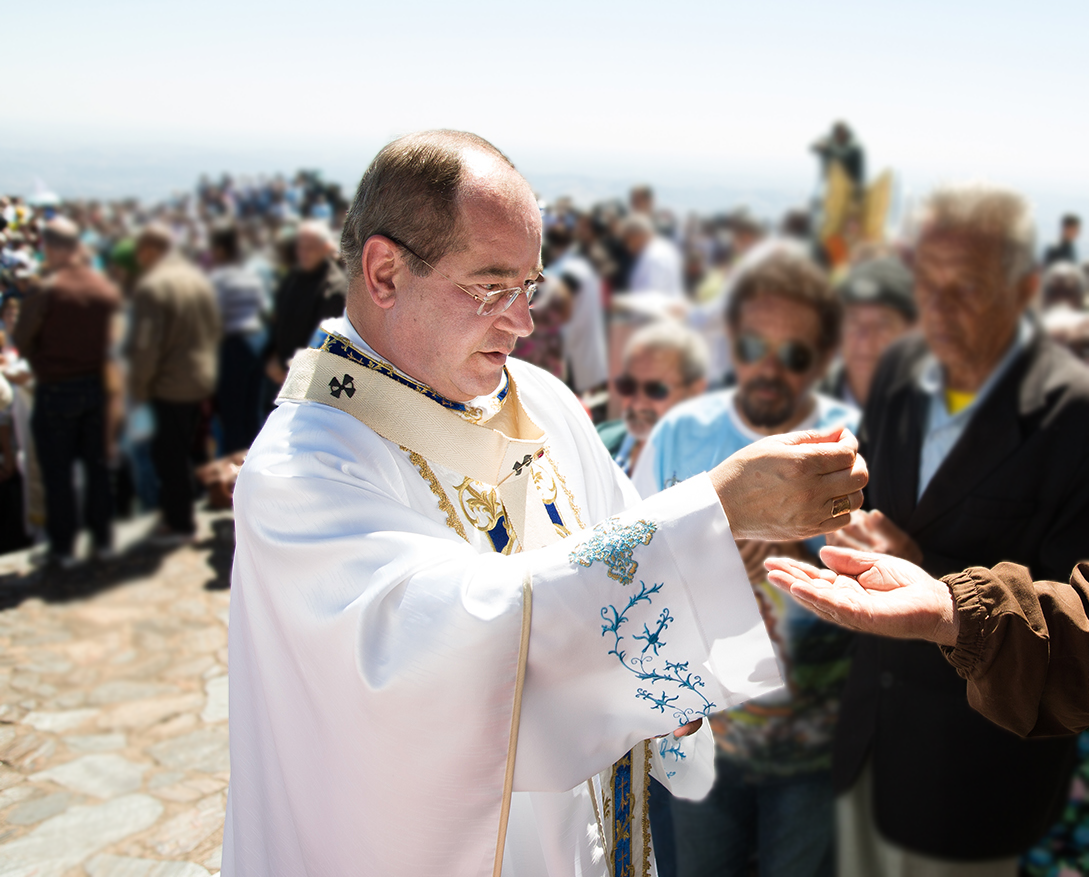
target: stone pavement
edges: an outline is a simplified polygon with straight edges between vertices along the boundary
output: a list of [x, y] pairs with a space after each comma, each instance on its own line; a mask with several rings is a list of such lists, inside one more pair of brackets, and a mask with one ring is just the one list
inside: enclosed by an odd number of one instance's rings
[[154, 522], [149, 517], [124, 526], [118, 540], [124, 549], [117, 560], [64, 572], [34, 570], [30, 552], [0, 557], [0, 877], [198, 877], [219, 872], [228, 772], [227, 693], [227, 633], [229, 570], [233, 549], [233, 521], [228, 513], [201, 514], [198, 544], [158, 551], [142, 541]]

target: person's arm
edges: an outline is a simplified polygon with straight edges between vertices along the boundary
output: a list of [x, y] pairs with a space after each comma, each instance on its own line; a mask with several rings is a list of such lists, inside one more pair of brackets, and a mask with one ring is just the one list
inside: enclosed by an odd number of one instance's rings
[[971, 705], [990, 720], [1022, 736], [1050, 736], [1075, 733], [1089, 727], [1089, 585], [1086, 580], [1089, 564], [1081, 564], [1073, 570], [1069, 584], [1044, 581], [1034, 583], [1026, 567], [1004, 562], [991, 569], [974, 568], [943, 578], [954, 599], [960, 624], [956, 645], [941, 647], [947, 659], [968, 682], [968, 698]]
[[1078, 564], [1068, 585], [1051, 582], [1033, 582], [1026, 568], [1004, 562], [991, 570], [975, 567], [937, 581], [920, 568], [899, 558], [838, 548], [824, 548], [820, 556], [830, 569], [824, 571], [787, 559], [768, 559], [769, 579], [824, 619], [856, 631], [891, 637], [928, 640], [940, 644], [947, 659], [968, 682], [969, 704], [990, 720], [1022, 736], [1048, 736], [1079, 732], [1089, 726], [1089, 636], [1087, 564]]
[[148, 401], [152, 384], [157, 372], [159, 355], [163, 332], [162, 310], [158, 306], [150, 289], [138, 287], [133, 298], [130, 333], [127, 347], [129, 390], [130, 402], [135, 406]]
[[27, 297], [22, 304], [13, 334], [13, 341], [21, 356], [31, 360], [37, 349], [37, 339], [46, 315], [49, 294], [47, 290], [39, 290], [38, 292]]

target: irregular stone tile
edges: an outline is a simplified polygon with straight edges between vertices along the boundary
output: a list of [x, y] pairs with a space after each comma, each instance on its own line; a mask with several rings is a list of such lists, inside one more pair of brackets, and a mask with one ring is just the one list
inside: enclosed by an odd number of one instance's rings
[[178, 690], [175, 686], [154, 683], [119, 680], [99, 685], [91, 694], [91, 702], [97, 704], [109, 704], [153, 698], [170, 694], [177, 694]]
[[173, 666], [162, 674], [164, 678], [189, 678], [200, 676], [210, 669], [216, 668], [215, 658], [210, 655], [203, 655]]
[[73, 761], [34, 774], [29, 778], [34, 781], [47, 780], [81, 793], [104, 799], [112, 798], [134, 791], [140, 787], [143, 775], [148, 766], [136, 764], [120, 756], [112, 754], [95, 754], [84, 756]]
[[121, 634], [116, 631], [103, 636], [81, 640], [70, 644], [65, 648], [71, 660], [81, 665], [97, 664], [121, 651], [123, 640]]
[[32, 733], [16, 740], [3, 751], [2, 757], [4, 761], [27, 770], [34, 770], [38, 765], [51, 757], [56, 752], [56, 744], [54, 738], [43, 738], [36, 734]]
[[35, 787], [26, 783], [21, 784], [5, 789], [0, 793], [0, 810], [38, 794], [39, 790]]
[[[74, 691], [63, 692], [49, 703], [52, 708], [66, 710], [84, 707], [86, 696], [84, 690], [72, 690]], [[66, 685], [78, 685], [82, 686], [89, 685], [98, 674], [90, 674], [92, 679], [87, 679], [87, 668], [81, 668], [68, 675], [66, 679]]]
[[31, 672], [51, 674], [67, 673], [74, 667], [71, 663], [58, 655], [50, 652], [37, 652], [26, 661], [20, 663], [19, 668]]
[[13, 723], [20, 721], [26, 710], [22, 707], [14, 703], [5, 703], [0, 708], [0, 721]]
[[187, 651], [194, 654], [213, 652], [222, 647], [226, 644], [226, 630], [218, 627], [206, 627], [188, 633], [185, 638], [184, 645]]
[[0, 725], [0, 749], [8, 744], [15, 738], [16, 734], [15, 728], [8, 726]]
[[75, 798], [71, 794], [62, 792], [49, 795], [25, 802], [14, 808], [8, 815], [6, 820], [9, 824], [18, 825], [32, 825], [54, 816], [66, 810]]
[[224, 675], [209, 680], [205, 687], [207, 701], [201, 715], [203, 721], [210, 724], [228, 720], [228, 677]]
[[147, 795], [129, 795], [95, 806], [74, 806], [62, 814], [45, 821], [26, 836], [0, 846], [0, 874], [16, 877], [59, 877], [98, 851], [146, 829], [155, 823], [164, 811], [162, 803]]
[[165, 857], [181, 856], [191, 851], [212, 834], [222, 829], [225, 816], [225, 799], [223, 795], [217, 794], [203, 799], [194, 807], [180, 814], [162, 825], [155, 834], [157, 840], [154, 844], [155, 851]]
[[140, 607], [118, 606], [106, 605], [102, 600], [81, 605], [74, 609], [72, 614], [76, 618], [102, 627], [119, 627], [126, 623], [138, 621], [144, 617], [146, 611]]
[[200, 708], [205, 702], [204, 694], [194, 693], [145, 700], [141, 699], [113, 707], [101, 715], [98, 720], [99, 727], [113, 729], [147, 727], [175, 715]]
[[222, 845], [220, 845], [207, 860], [203, 862], [204, 867], [210, 870], [218, 870], [221, 868], [222, 852]]
[[105, 734], [75, 735], [64, 737], [64, 741], [72, 751], [83, 752], [99, 752], [119, 750], [125, 748], [127, 740], [124, 733], [106, 733]]
[[23, 782], [25, 778], [23, 774], [17, 771], [11, 769], [4, 765], [0, 765], [0, 792]]
[[108, 855], [98, 855], [83, 865], [89, 877], [207, 877], [209, 872], [203, 867], [194, 863], [174, 861], [160, 861], [148, 859]]
[[99, 713], [99, 709], [74, 709], [76, 710], [53, 711], [32, 711], [22, 718], [22, 723], [41, 731], [61, 733], [75, 729]]
[[206, 775], [200, 775], [193, 778], [179, 781], [169, 785], [157, 785], [153, 793], [158, 797], [181, 803], [186, 803], [194, 801], [225, 788], [228, 782]]
[[150, 790], [166, 787], [179, 782], [185, 778], [185, 773], [180, 771], [170, 771], [155, 774], [148, 780], [147, 787]]
[[184, 713], [154, 726], [147, 731], [147, 736], [160, 740], [176, 737], [194, 728], [200, 724], [198, 717], [191, 713]]
[[177, 600], [173, 602], [171, 607], [172, 611], [180, 615], [193, 619], [203, 619], [207, 614], [208, 610], [204, 601], [195, 599], [189, 600]]
[[226, 728], [216, 727], [197, 731], [156, 744], [148, 749], [149, 754], [164, 766], [178, 770], [197, 770], [209, 773], [229, 770], [229, 757], [228, 734]]

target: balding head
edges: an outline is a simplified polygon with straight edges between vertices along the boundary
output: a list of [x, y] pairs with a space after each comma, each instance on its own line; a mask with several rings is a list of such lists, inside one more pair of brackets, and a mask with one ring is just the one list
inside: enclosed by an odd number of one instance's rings
[[66, 217], [58, 216], [48, 221], [45, 225], [43, 231], [43, 245], [59, 249], [74, 249], [78, 246], [80, 231], [78, 225]]
[[[415, 133], [397, 139], [382, 149], [365, 172], [345, 221], [341, 244], [349, 276], [354, 281], [359, 275], [363, 245], [372, 235], [381, 234], [410, 247], [419, 257], [434, 265], [446, 255], [463, 248], [462, 209], [465, 203], [479, 203], [481, 198], [502, 199], [530, 188], [506, 156], [486, 140], [466, 132], [441, 130]], [[413, 272], [426, 277], [431, 269], [411, 255], [407, 258]]]
[[71, 263], [76, 257], [79, 251], [80, 235], [79, 227], [74, 222], [67, 218], [58, 216], [48, 221], [43, 228], [42, 241], [45, 260], [46, 265], [55, 269]]
[[146, 224], [137, 236], [135, 248], [135, 258], [142, 272], [146, 272], [156, 265], [171, 249], [174, 243], [173, 236], [169, 228], [160, 223], [155, 222]]

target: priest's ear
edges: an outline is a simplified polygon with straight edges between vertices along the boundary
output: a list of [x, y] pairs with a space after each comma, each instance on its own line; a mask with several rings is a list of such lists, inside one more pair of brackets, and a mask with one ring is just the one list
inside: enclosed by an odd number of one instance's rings
[[374, 304], [386, 310], [394, 306], [398, 282], [408, 269], [400, 255], [399, 248], [390, 239], [380, 235], [373, 235], [364, 242], [361, 257], [361, 278], [364, 282], [370, 298]]

